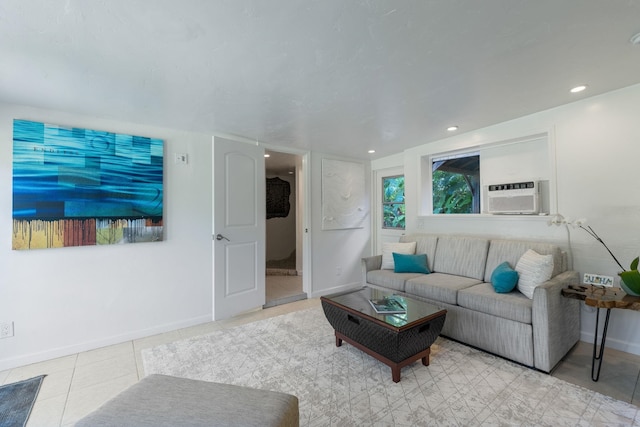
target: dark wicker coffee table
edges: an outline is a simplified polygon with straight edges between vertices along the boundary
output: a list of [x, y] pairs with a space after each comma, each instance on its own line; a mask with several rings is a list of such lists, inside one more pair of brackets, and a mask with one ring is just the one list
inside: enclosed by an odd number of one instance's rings
[[366, 287], [364, 288], [321, 297], [321, 303], [327, 319], [335, 331], [336, 343], [338, 347], [345, 341], [391, 367], [393, 382], [399, 382], [401, 368], [421, 359], [424, 366], [429, 366], [430, 347], [439, 335], [445, 320], [446, 310], [427, 303], [403, 296], [403, 303], [408, 307], [405, 314], [379, 314], [371, 307], [369, 300], [391, 296], [392, 293]]

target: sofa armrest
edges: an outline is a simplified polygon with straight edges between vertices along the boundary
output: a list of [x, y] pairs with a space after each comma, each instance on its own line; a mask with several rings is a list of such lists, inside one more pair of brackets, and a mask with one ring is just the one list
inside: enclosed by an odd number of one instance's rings
[[553, 368], [580, 338], [580, 308], [579, 301], [562, 297], [561, 290], [571, 284], [579, 284], [579, 275], [577, 271], [566, 271], [557, 275], [541, 285], [535, 288], [533, 298], [532, 315], [534, 346], [534, 367], [549, 373]]
[[382, 255], [376, 255], [374, 256], [366, 257], [361, 259], [362, 283], [365, 286], [367, 282], [367, 271], [377, 270], [381, 269], [382, 261]]

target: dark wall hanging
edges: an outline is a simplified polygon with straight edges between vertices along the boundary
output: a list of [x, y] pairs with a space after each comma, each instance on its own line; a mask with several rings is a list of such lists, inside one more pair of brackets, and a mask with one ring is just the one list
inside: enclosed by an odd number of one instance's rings
[[282, 217], [288, 217], [290, 209], [289, 197], [291, 193], [290, 183], [281, 179], [276, 177], [277, 178], [266, 178], [266, 219]]

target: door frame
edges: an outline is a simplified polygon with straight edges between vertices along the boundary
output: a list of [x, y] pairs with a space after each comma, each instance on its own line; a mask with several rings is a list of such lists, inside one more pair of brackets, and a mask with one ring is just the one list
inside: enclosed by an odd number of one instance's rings
[[[311, 296], [312, 285], [311, 282], [311, 258], [311, 248], [310, 215], [311, 210], [310, 181], [311, 177], [310, 164], [310, 151], [300, 150], [263, 143], [259, 143], [265, 150], [296, 155], [301, 158], [301, 171], [296, 171], [296, 185], [301, 191], [296, 193], [296, 204], [301, 206], [302, 214], [300, 216], [301, 222], [299, 227], [297, 224], [296, 237], [299, 232], [302, 237], [302, 291]], [[302, 186], [298, 185], [302, 179]]]
[[[403, 166], [397, 166], [388, 168], [373, 170], [373, 181], [372, 190], [374, 194], [372, 198], [373, 202], [372, 209], [372, 244], [371, 246], [373, 254], [378, 254], [382, 253], [382, 244], [388, 241], [392, 241], [397, 242], [400, 237], [406, 233], [406, 230], [399, 230], [383, 229], [381, 225], [382, 223], [382, 178], [392, 176], [401, 175], [405, 175]], [[406, 202], [406, 185], [405, 187], [405, 204]], [[406, 184], [406, 175], [405, 182]]]

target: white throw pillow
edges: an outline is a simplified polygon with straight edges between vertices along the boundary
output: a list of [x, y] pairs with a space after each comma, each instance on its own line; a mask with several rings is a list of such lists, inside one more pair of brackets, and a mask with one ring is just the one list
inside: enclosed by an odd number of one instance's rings
[[519, 273], [519, 278], [517, 286], [518, 290], [530, 299], [533, 299], [534, 288], [550, 279], [554, 268], [553, 255], [542, 255], [530, 249], [524, 253], [517, 263], [515, 269]]
[[395, 267], [393, 253], [408, 254], [415, 254], [416, 242], [401, 243], [384, 243], [382, 250], [382, 264], [381, 269], [394, 269]]

